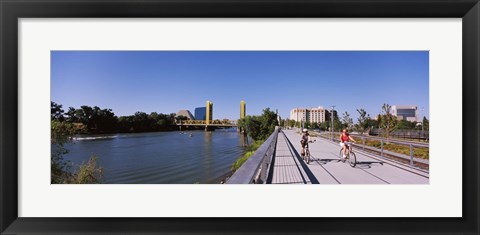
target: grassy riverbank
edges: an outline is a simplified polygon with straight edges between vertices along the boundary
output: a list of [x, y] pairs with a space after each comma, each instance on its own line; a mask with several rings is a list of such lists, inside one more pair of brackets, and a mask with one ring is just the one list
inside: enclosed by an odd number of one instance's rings
[[255, 141], [250, 145], [246, 148], [246, 153], [242, 157], [238, 159], [233, 163], [231, 168], [232, 172], [234, 172], [240, 168], [243, 164], [243, 163], [247, 161], [264, 142], [264, 140], [258, 140], [256, 141]]

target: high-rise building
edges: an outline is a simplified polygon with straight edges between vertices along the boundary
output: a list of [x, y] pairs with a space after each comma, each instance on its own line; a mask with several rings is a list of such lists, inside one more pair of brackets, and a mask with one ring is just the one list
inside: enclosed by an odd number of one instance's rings
[[206, 101], [206, 124], [210, 124], [213, 119], [213, 103], [209, 101]]
[[391, 114], [397, 117], [398, 120], [406, 120], [412, 122], [417, 122], [419, 121], [418, 116], [418, 111], [417, 106], [398, 105], [394, 105], [392, 106], [391, 107]]
[[240, 103], [240, 116], [241, 120], [243, 118], [245, 118], [246, 114], [246, 105], [245, 101], [242, 100]]
[[320, 106], [316, 108], [296, 108], [291, 110], [290, 113], [290, 119], [299, 122], [307, 122], [307, 121], [311, 123], [321, 123], [326, 121], [326, 110], [321, 106]]
[[326, 110], [325, 120], [327, 121], [331, 121], [332, 117], [335, 118], [337, 115], [338, 117], [337, 112], [336, 110], [333, 110], [333, 117], [332, 114], [332, 110]]
[[301, 108], [295, 108], [290, 111], [290, 119], [299, 122], [305, 122], [307, 117], [307, 109]]
[[206, 120], [206, 107], [197, 107], [194, 112], [195, 116], [195, 120]]

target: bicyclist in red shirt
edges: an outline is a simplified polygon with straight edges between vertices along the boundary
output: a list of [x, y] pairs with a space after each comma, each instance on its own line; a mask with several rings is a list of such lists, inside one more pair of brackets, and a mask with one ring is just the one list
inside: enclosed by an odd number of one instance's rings
[[340, 136], [340, 146], [342, 147], [343, 153], [343, 159], [347, 158], [346, 157], [346, 153], [348, 146], [349, 148], [350, 142], [350, 141], [355, 142], [355, 141], [349, 134], [347, 129], [343, 129], [342, 134]]

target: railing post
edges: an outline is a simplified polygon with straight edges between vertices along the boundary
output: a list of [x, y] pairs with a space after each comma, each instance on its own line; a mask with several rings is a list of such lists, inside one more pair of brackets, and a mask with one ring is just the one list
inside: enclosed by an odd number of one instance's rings
[[362, 149], [365, 150], [365, 139], [366, 138], [362, 137], [362, 146], [363, 144]]
[[381, 157], [383, 157], [383, 138], [381, 141]]
[[410, 165], [413, 166], [413, 148], [412, 144], [409, 144], [410, 148]]

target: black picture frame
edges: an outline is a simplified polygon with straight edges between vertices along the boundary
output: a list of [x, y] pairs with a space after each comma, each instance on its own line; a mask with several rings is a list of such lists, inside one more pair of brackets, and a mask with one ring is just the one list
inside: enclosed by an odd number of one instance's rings
[[[114, 1], [102, 0], [98, 1], [86, 0], [0, 0], [1, 27], [0, 92], [0, 230], [1, 234], [25, 234], [29, 233], [50, 234], [88, 233], [103, 234], [133, 233], [186, 234], [194, 233], [213, 234], [261, 234], [265, 233], [278, 234], [299, 234], [303, 233], [320, 234], [366, 234], [376, 233], [381, 234], [479, 234], [479, 156], [479, 68], [480, 6], [477, 0], [331, 0], [195, 0], [145, 0], [141, 1], [129, 0]], [[162, 17], [278, 17], [284, 18], [299, 17], [327, 17], [350, 18], [354, 17], [389, 18], [462, 18], [463, 67], [462, 90], [462, 121], [463, 185], [462, 218], [61, 218], [30, 218], [18, 217], [18, 98], [18, 18], [57, 18], [59, 17], [73, 18]]]

